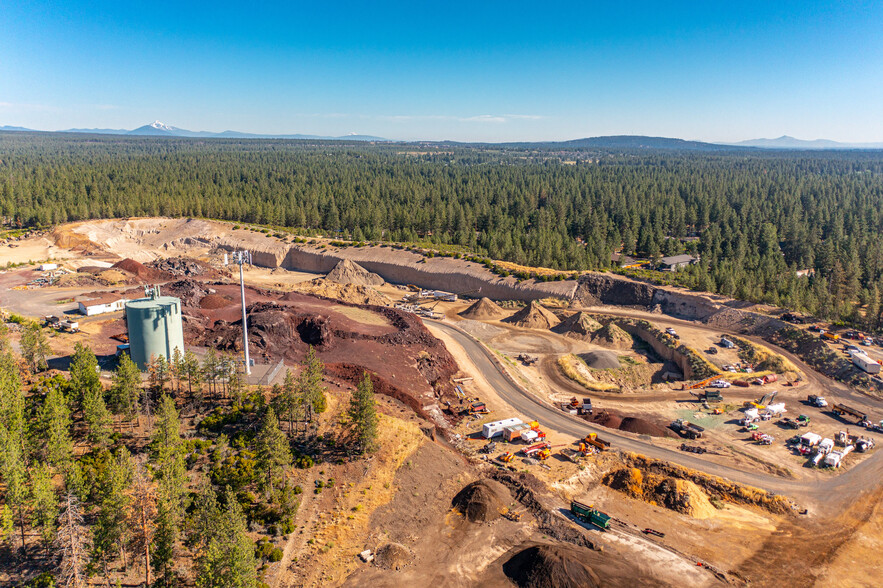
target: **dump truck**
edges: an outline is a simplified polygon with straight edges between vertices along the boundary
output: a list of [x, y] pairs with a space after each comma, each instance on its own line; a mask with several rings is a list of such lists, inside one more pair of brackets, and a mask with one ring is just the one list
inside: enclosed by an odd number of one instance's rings
[[590, 433], [584, 438], [583, 443], [586, 445], [593, 446], [602, 451], [603, 451], [610, 447], [611, 444], [597, 436], [597, 433]]
[[670, 428], [683, 437], [686, 437], [690, 439], [696, 439], [701, 437], [704, 430], [702, 427], [690, 423], [681, 419], [677, 419], [670, 424]]
[[570, 509], [572, 514], [580, 521], [594, 525], [603, 530], [609, 529], [611, 517], [603, 512], [593, 508], [593, 506], [584, 504], [577, 501], [572, 501]]
[[834, 341], [838, 341], [841, 337], [837, 334], [828, 332], [823, 332], [821, 335], [822, 338], [828, 340]]
[[843, 404], [833, 404], [832, 411], [837, 415], [849, 415], [854, 417], [861, 421], [867, 420], [867, 414], [861, 411], [848, 406]]

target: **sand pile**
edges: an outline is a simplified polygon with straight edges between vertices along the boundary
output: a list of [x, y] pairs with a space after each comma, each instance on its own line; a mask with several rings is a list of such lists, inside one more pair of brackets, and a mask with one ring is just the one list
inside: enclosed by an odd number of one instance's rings
[[504, 320], [517, 326], [526, 328], [547, 329], [557, 326], [560, 322], [554, 314], [535, 301], [531, 301], [530, 304]]
[[592, 342], [596, 344], [617, 349], [627, 349], [632, 347], [634, 343], [632, 336], [614, 323], [610, 323], [595, 332], [592, 337]]
[[713, 517], [716, 511], [703, 490], [692, 481], [673, 477], [650, 473], [637, 468], [622, 468], [606, 475], [603, 480], [604, 484], [612, 488], [623, 492], [635, 498], [660, 505], [676, 512], [700, 519]]
[[318, 278], [310, 281], [294, 284], [293, 288], [296, 292], [318, 296], [354, 304], [362, 304], [382, 306], [386, 306], [391, 303], [391, 299], [382, 293], [369, 286], [351, 283], [339, 283], [322, 278]]
[[609, 351], [599, 350], [578, 355], [590, 368], [602, 370], [605, 369], [616, 369], [621, 367], [621, 366], [618, 356], [613, 352]]
[[489, 299], [485, 297], [477, 301], [464, 311], [460, 313], [462, 317], [475, 320], [499, 320], [506, 316], [506, 311]]
[[587, 548], [566, 544], [549, 545], [542, 544], [529, 547], [519, 552], [502, 565], [506, 576], [518, 586], [524, 588], [588, 588], [602, 586], [601, 580], [591, 567], [586, 562], [589, 558], [594, 559], [595, 554]]
[[602, 325], [586, 312], [578, 312], [567, 318], [552, 330], [568, 337], [589, 340], [594, 332], [602, 328]]
[[116, 263], [112, 266], [112, 269], [122, 270], [131, 274], [142, 280], [146, 280], [147, 281], [167, 277], [164, 273], [150, 268], [130, 258], [126, 258]]
[[343, 259], [326, 276], [326, 280], [340, 284], [351, 284], [365, 286], [378, 286], [386, 283], [379, 275], [369, 272], [364, 268], [348, 259]]
[[464, 487], [453, 499], [452, 506], [460, 512], [471, 522], [480, 522], [493, 521], [501, 516], [501, 510], [509, 504], [512, 500], [509, 490], [502, 484], [494, 480], [479, 480]]
[[384, 569], [399, 570], [403, 568], [409, 564], [411, 560], [411, 554], [407, 547], [398, 543], [389, 543], [382, 546], [376, 550], [374, 564]]

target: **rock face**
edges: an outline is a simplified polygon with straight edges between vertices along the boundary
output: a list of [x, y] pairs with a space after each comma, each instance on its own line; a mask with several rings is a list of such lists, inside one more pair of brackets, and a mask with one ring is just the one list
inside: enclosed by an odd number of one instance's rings
[[507, 315], [506, 311], [488, 298], [484, 297], [477, 301], [464, 311], [460, 313], [462, 317], [475, 320], [496, 320], [501, 319]]
[[550, 311], [545, 308], [536, 301], [531, 301], [529, 305], [504, 320], [517, 326], [525, 328], [548, 329], [557, 326], [560, 322], [558, 318]]
[[378, 275], [370, 272], [356, 263], [348, 259], [343, 259], [326, 276], [327, 280], [341, 284], [351, 284], [365, 286], [378, 286], [384, 284], [384, 280]]
[[585, 312], [577, 312], [564, 320], [557, 326], [552, 329], [555, 332], [573, 338], [584, 340], [589, 340], [594, 332], [602, 328], [601, 324]]
[[511, 502], [511, 495], [508, 489], [502, 484], [494, 480], [479, 480], [464, 487], [453, 499], [452, 506], [458, 510], [471, 522], [484, 522], [496, 520], [501, 516], [501, 510]]
[[529, 547], [516, 554], [503, 565], [504, 574], [520, 588], [590, 588], [602, 586], [600, 578], [585, 561], [594, 556], [593, 552], [583, 547], [565, 544], [550, 545], [542, 544]]

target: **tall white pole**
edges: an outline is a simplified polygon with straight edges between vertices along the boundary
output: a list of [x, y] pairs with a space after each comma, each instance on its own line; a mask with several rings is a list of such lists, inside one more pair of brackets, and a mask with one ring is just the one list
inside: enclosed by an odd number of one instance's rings
[[245, 360], [245, 373], [251, 375], [247, 325], [246, 304], [245, 300], [244, 279], [243, 271], [244, 255], [240, 251], [238, 260], [240, 267], [240, 280], [241, 292], [242, 314], [243, 337]]

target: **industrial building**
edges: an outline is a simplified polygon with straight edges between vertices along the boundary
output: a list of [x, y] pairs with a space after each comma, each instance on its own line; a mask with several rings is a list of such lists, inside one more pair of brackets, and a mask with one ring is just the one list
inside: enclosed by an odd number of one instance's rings
[[86, 316], [90, 316], [123, 310], [126, 304], [129, 300], [117, 294], [103, 294], [93, 299], [78, 302], [78, 309], [80, 313]]
[[684, 267], [698, 263], [698, 258], [688, 254], [684, 254], [667, 257], [664, 257], [660, 260], [659, 269], [663, 271], [676, 271]]
[[184, 353], [182, 314], [182, 306], [179, 298], [160, 295], [159, 287], [145, 289], [145, 298], [129, 301], [125, 306], [131, 357], [141, 370], [145, 370], [154, 357], [162, 356], [170, 360], [176, 347]]

